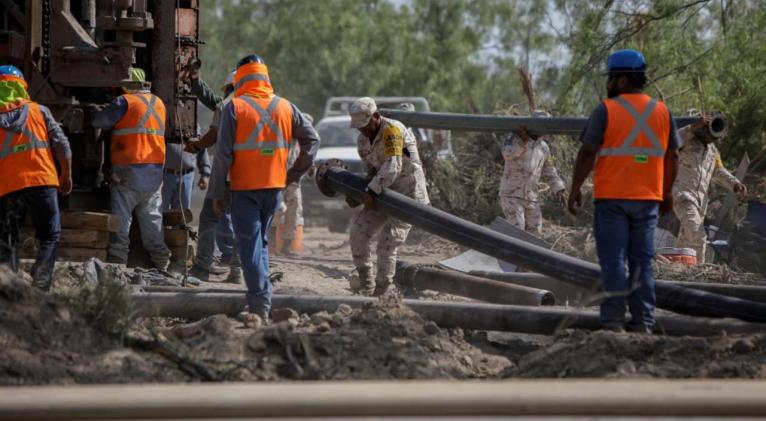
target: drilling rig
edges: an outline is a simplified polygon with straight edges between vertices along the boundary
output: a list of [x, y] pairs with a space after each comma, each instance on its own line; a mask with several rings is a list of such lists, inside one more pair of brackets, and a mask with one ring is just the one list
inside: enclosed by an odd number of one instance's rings
[[197, 135], [197, 102], [189, 84], [178, 77], [182, 68], [199, 65], [198, 53], [200, 42], [198, 36], [199, 0], [0, 0], [0, 63], [14, 65], [22, 69], [27, 80], [31, 98], [49, 108], [68, 136], [72, 147], [74, 192], [63, 200], [63, 209], [74, 211], [109, 211], [108, 156], [109, 133], [102, 133], [90, 125], [97, 109], [122, 93], [122, 88], [132, 89], [139, 88], [130, 79], [130, 69], [136, 66], [145, 70], [152, 92], [163, 100], [167, 108], [166, 143], [191, 142]]

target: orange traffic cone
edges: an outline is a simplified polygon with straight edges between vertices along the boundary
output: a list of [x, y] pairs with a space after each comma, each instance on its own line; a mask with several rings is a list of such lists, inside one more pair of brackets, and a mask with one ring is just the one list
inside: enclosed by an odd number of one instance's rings
[[280, 255], [284, 245], [284, 240], [283, 236], [284, 236], [285, 224], [278, 224], [276, 227], [275, 234], [273, 243], [274, 245], [274, 249], [273, 253], [276, 255]]
[[302, 253], [304, 250], [304, 229], [303, 225], [298, 225], [296, 228], [293, 239], [291, 243], [290, 248], [293, 253]]

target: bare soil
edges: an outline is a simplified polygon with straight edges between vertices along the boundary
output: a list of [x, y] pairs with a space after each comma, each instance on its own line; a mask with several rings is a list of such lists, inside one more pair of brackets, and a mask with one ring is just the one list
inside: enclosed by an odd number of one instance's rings
[[[294, 314], [262, 328], [223, 316], [215, 316], [199, 321], [161, 319], [137, 321], [126, 338], [115, 338], [101, 332], [68, 308], [65, 300], [32, 288], [26, 280], [5, 272], [0, 275], [0, 385], [147, 382], [315, 380], [356, 379], [432, 379], [580, 377], [641, 377], [686, 378], [701, 377], [766, 378], [766, 335], [676, 338], [607, 332], [564, 331], [554, 336], [544, 336], [442, 329], [402, 306], [397, 297], [391, 297], [361, 309], [339, 308], [336, 312], [313, 315]], [[283, 272], [282, 280], [275, 285], [275, 293], [349, 295], [347, 277], [353, 268], [346, 235], [313, 228], [306, 233], [306, 252], [300, 256], [273, 256], [272, 272]], [[432, 263], [461, 252], [460, 247], [422, 232], [414, 232], [410, 242], [401, 249], [400, 259], [414, 263]], [[223, 284], [224, 274], [200, 287], [244, 289], [242, 285]], [[61, 275], [54, 290], [60, 292], [77, 284]], [[579, 234], [570, 232], [558, 241], [559, 246], [573, 241]], [[743, 275], [734, 273], [730, 281], [739, 282]], [[435, 292], [426, 299], [446, 299]]]

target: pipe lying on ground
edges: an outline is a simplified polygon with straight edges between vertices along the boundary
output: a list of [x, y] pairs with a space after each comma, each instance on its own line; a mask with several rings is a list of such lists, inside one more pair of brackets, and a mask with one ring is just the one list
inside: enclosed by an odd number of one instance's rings
[[[535, 288], [539, 288], [551, 291], [558, 299], [563, 301], [567, 300], [580, 302], [584, 298], [592, 296], [594, 292], [585, 290], [547, 276], [535, 273], [515, 272], [472, 271], [468, 274], [481, 277]], [[766, 303], [766, 287], [751, 285], [742, 285], [714, 283], [656, 280], [656, 284], [665, 284], [673, 286], [689, 288], [761, 303]]]
[[592, 304], [593, 298], [597, 291], [584, 289], [563, 281], [542, 274], [527, 272], [503, 272], [481, 271], [470, 271], [469, 274], [480, 277], [513, 284], [534, 288], [538, 288], [549, 291], [554, 294], [558, 303], [567, 303], [571, 305], [588, 305]]
[[455, 271], [442, 269], [432, 266], [419, 264], [415, 265], [399, 261], [397, 265], [395, 281], [402, 286], [422, 290], [432, 290], [498, 304], [526, 305], [530, 306], [553, 305], [557, 302], [554, 294], [546, 290], [492, 280], [470, 275]]
[[[588, 118], [576, 117], [561, 117], [539, 118], [516, 116], [483, 115], [435, 112], [413, 112], [390, 109], [381, 109], [380, 111], [383, 116], [395, 119], [407, 126], [430, 129], [441, 129], [461, 131], [492, 132], [511, 132], [519, 130], [525, 126], [530, 134], [543, 135], [567, 135], [574, 136], [579, 135], [585, 126]], [[726, 119], [721, 115], [717, 115], [714, 125], [711, 121], [711, 133], [718, 133], [726, 129]], [[700, 117], [681, 117], [675, 119], [678, 128], [697, 122]]]
[[[446, 239], [502, 260], [514, 263], [534, 271], [572, 284], [585, 289], [595, 290], [600, 283], [600, 267], [596, 264], [559, 253], [507, 236], [464, 220], [433, 207], [421, 204], [399, 193], [387, 189], [375, 197], [375, 206], [390, 215]], [[732, 317], [749, 321], [766, 322], [766, 304], [719, 295], [669, 284], [659, 283], [656, 287], [657, 306], [679, 313], [711, 317]], [[318, 169], [316, 179], [319, 189], [331, 198], [338, 193], [343, 194], [362, 204], [367, 182], [364, 178], [334, 166], [337, 162], [327, 161]]]
[[[452, 303], [404, 299], [403, 303], [425, 319], [431, 320], [445, 328], [460, 327], [466, 329], [515, 332], [535, 334], [553, 334], [561, 329], [570, 328], [596, 330], [600, 328], [599, 314], [592, 311], [546, 307], [537, 307], [476, 303]], [[244, 293], [136, 293], [131, 296], [135, 307], [134, 317], [171, 317], [199, 319], [216, 314], [237, 315], [243, 310], [246, 303]], [[758, 324], [729, 319], [709, 319], [672, 315], [668, 316], [658, 315], [655, 332], [674, 335], [713, 336], [725, 333], [766, 333], [766, 324]], [[376, 302], [375, 298], [351, 296], [308, 296], [274, 295], [272, 302], [274, 308], [289, 307], [301, 313], [334, 312], [341, 303], [356, 308]]]

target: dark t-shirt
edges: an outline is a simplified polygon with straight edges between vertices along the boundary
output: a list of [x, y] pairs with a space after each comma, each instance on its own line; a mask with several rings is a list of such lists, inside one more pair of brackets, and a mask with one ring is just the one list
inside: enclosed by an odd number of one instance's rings
[[[608, 113], [606, 107], [602, 101], [594, 110], [591, 114], [587, 122], [585, 127], [581, 133], [579, 139], [582, 143], [598, 145], [602, 145], [605, 131], [607, 126], [608, 118]], [[668, 110], [670, 121], [670, 127], [668, 143], [668, 149], [678, 149], [682, 143], [677, 134], [677, 127], [670, 111]]]

